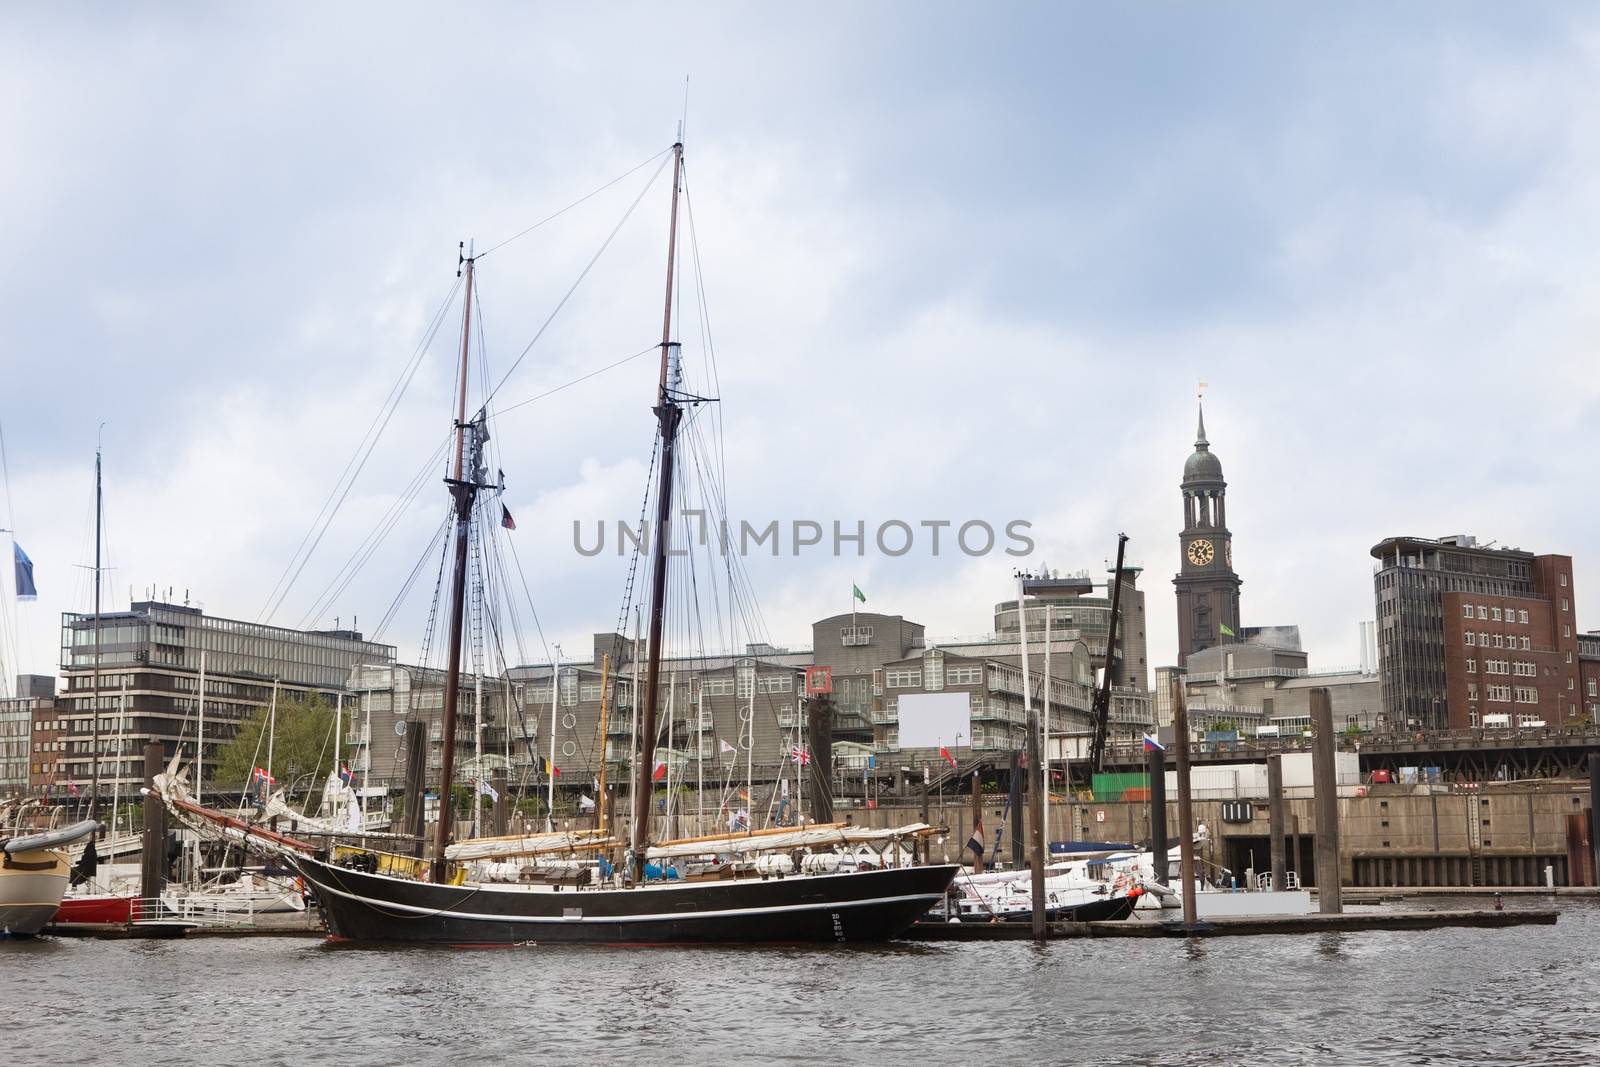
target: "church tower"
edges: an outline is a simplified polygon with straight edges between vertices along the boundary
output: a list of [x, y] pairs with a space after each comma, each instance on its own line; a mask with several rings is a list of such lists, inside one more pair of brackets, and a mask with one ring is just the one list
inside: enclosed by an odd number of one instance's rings
[[1183, 530], [1180, 536], [1181, 570], [1174, 579], [1177, 600], [1180, 666], [1194, 652], [1234, 640], [1240, 629], [1239, 591], [1242, 581], [1234, 571], [1231, 536], [1226, 524], [1225, 482], [1220, 461], [1210, 450], [1200, 409], [1194, 453], [1186, 460], [1181, 488], [1184, 508]]

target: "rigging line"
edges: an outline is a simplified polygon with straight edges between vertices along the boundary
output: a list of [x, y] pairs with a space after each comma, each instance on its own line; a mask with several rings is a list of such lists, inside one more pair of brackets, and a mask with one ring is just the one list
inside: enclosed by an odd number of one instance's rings
[[384, 540], [406, 514], [421, 492], [431, 468], [443, 458], [453, 435], [447, 435], [363, 539], [337, 571], [300, 621], [299, 629], [307, 629], [322, 617], [370, 560]]
[[7, 526], [15, 533], [16, 519], [12, 497], [8, 460], [4, 437], [3, 422], [0, 422], [0, 477], [3, 477], [5, 494]]
[[[344, 490], [345, 496], [366, 463], [410, 383], [414, 378], [443, 321], [444, 316], [461, 284], [458, 278], [436, 311], [423, 337], [375, 415], [328, 496], [267, 598], [267, 604], [257, 616], [257, 622], [270, 621], [290, 589], [283, 587], [286, 579], [291, 587], [300, 574], [298, 569], [291, 578], [289, 573], [304, 550], [307, 558], [299, 563], [302, 570], [321, 538], [321, 533], [316, 533], [316, 542], [311, 541], [313, 534], [326, 515], [322, 532], [330, 525], [345, 497], [338, 492], [348, 476], [350, 483]], [[362, 447], [366, 445], [366, 455], [362, 455]], [[339, 503], [333, 503], [337, 494]]]
[[666, 165], [666, 158], [661, 163], [576, 278], [538, 329], [534, 336], [515, 359], [502, 377], [498, 385], [484, 399], [485, 404], [498, 393], [523, 360], [543, 336], [553, 321], [584, 281], [652, 187]]
[[549, 643], [543, 630], [520, 560], [513, 541], [508, 538], [505, 542], [511, 550], [511, 555], [526, 598], [535, 628], [545, 652], [547, 660], [553, 663], [549, 655]]
[[[317, 536], [313, 537], [304, 554], [299, 557], [299, 566], [294, 565], [294, 557], [290, 557], [290, 565], [293, 570], [283, 587], [283, 591], [262, 616], [256, 616], [256, 622], [271, 621], [280, 608], [304, 569], [326, 533], [339, 513], [355, 484], [376, 450], [385, 430], [389, 428], [390, 419], [394, 419], [395, 411], [400, 410], [400, 401], [421, 367], [422, 359], [432, 345], [440, 327], [445, 320], [445, 310], [453, 300], [456, 291], [452, 285], [449, 294], [434, 316], [434, 322], [429, 327], [429, 332], [419, 345], [408, 370], [402, 372], [402, 381], [395, 383], [395, 389], [390, 389], [391, 400], [386, 400], [372, 420], [377, 432], [368, 427], [369, 440], [364, 436], [360, 445], [355, 446], [355, 455], [349, 460], [356, 466], [347, 479], [341, 474], [341, 482], [335, 482], [329, 498], [333, 500], [333, 509], [328, 510], [328, 504], [323, 504], [323, 511], [312, 523], [312, 528]], [[322, 528], [317, 531], [317, 522], [322, 522]], [[366, 452], [362, 452], [362, 445], [366, 445]], [[342, 482], [344, 490], [338, 490]], [[270, 593], [266, 600], [272, 600]], [[338, 499], [334, 499], [334, 494], [338, 494]], [[346, 470], [351, 469], [346, 463]], [[327, 520], [322, 520], [325, 513]]]
[[672, 151], [671, 145], [660, 152], [648, 158], [582, 197], [543, 219], [501, 241], [475, 256], [479, 260], [545, 225], [603, 192]]
[[408, 596], [411, 588], [421, 573], [423, 565], [432, 557], [436, 545], [440, 542], [449, 526], [450, 520], [448, 516], [440, 525], [434, 536], [427, 545], [411, 573], [407, 578], [375, 630], [372, 638], [374, 642], [380, 641], [385, 629], [393, 620], [403, 602]]
[[497, 414], [502, 416], [513, 410], [533, 403], [577, 385], [606, 372], [626, 364], [650, 353], [658, 353], [661, 347], [659, 343], [655, 343], [633, 354], [606, 365], [563, 384], [499, 409]]
[[[710, 326], [709, 303], [706, 293], [696, 225], [689, 191], [687, 167], [683, 175], [683, 191], [689, 227], [691, 255], [698, 297], [699, 313], [704, 349], [708, 364], [708, 385], [712, 396], [721, 396], [720, 373], [716, 358], [714, 337]], [[726, 485], [726, 460], [725, 437], [722, 432], [722, 412], [720, 405], [714, 415], [719, 457], [719, 476]]]

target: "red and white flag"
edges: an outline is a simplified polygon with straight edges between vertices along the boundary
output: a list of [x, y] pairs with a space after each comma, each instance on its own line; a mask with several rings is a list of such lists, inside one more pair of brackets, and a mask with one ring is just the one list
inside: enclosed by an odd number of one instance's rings
[[652, 781], [660, 781], [664, 779], [667, 773], [667, 764], [665, 760], [658, 760], [655, 765], [652, 775]]
[[958, 765], [956, 760], [945, 747], [940, 747], [939, 752], [940, 755], [953, 769]]
[[791, 749], [790, 757], [792, 761], [797, 764], [804, 765], [809, 764], [811, 757], [809, 752], [803, 746], [796, 746]]

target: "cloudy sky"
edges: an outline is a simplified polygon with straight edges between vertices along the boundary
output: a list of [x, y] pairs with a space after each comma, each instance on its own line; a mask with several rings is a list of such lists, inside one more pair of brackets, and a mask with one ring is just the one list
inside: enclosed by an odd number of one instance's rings
[[[1259, 5], [738, 5], [382, 5], [9, 5], [0, 16], [0, 402], [11, 490], [0, 515], [34, 559], [41, 598], [19, 608], [3, 654], [33, 673], [56, 670], [60, 611], [88, 608], [93, 452], [103, 422], [112, 606], [168, 586], [220, 615], [285, 623], [382, 618], [440, 522], [444, 494], [433, 481], [341, 594], [323, 597], [339, 569], [426, 463], [449, 426], [454, 308], [334, 520], [277, 610], [272, 590], [453, 288], [457, 240], [490, 247], [662, 152], [688, 103], [687, 172], [716, 366], [731, 513], [760, 521], [1031, 520], [1040, 561], [1064, 570], [1103, 566], [1121, 529], [1146, 570], [1152, 662], [1174, 660], [1179, 475], [1193, 438], [1196, 381], [1207, 380], [1207, 429], [1226, 470], [1246, 624], [1299, 623], [1316, 666], [1355, 662], [1357, 622], [1372, 617], [1370, 546], [1386, 535], [1462, 533], [1576, 557], [1581, 622], [1600, 626], [1600, 527], [1593, 492], [1600, 207], [1600, 17], [1583, 5], [1350, 5], [1317, 14]], [[650, 452], [654, 370], [647, 356], [504, 415], [495, 432], [521, 559], [547, 634], [574, 650], [614, 623], [626, 568], [613, 552], [588, 560], [572, 550], [572, 521], [637, 516]], [[757, 558], [749, 571], [771, 639], [805, 645], [812, 619], [847, 609], [853, 581], [878, 609], [921, 620], [933, 636], [987, 631], [1016, 560], [925, 551], [902, 556]], [[496, 396], [501, 405], [535, 396], [644, 349], [659, 337], [667, 189], [658, 179]], [[490, 379], [510, 369], [650, 179], [653, 163], [484, 260], [479, 273]], [[694, 288], [682, 337], [694, 385], [706, 361]], [[424, 606], [408, 601], [383, 639], [415, 649]]]

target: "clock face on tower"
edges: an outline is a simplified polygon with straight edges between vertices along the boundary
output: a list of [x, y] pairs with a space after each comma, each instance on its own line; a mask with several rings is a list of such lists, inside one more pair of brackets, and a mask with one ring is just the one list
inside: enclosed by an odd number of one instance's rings
[[1212, 543], [1209, 539], [1200, 538], [1190, 542], [1187, 549], [1187, 557], [1190, 563], [1196, 566], [1201, 567], [1209, 565], [1215, 557], [1215, 551]]

